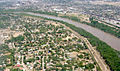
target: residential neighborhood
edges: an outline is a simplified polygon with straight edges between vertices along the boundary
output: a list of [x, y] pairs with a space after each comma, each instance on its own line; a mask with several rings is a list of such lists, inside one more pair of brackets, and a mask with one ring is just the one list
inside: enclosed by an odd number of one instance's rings
[[[85, 43], [79, 38], [69, 30], [62, 25], [62, 23], [53, 21], [47, 20], [43, 18], [39, 18], [28, 16], [20, 16], [19, 19], [16, 20], [14, 24], [15, 25], [13, 28], [12, 24], [9, 30], [13, 32], [13, 31], [17, 31], [20, 30], [19, 33], [19, 35], [13, 34], [10, 35], [12, 36], [7, 36], [10, 38], [6, 38], [5, 44], [7, 43], [8, 45], [3, 45], [5, 48], [5, 46], [9, 46], [9, 50], [10, 49], [14, 52], [11, 52], [7, 53], [7, 55], [11, 55], [12, 57], [6, 59], [6, 63], [2, 62], [1, 66], [4, 67], [6, 67], [5, 70], [6, 71], [17, 69], [21, 70], [22, 71], [53, 71], [60, 70], [79, 71], [86, 71], [90, 70], [97, 71], [97, 68], [98, 66], [92, 57], [92, 56]], [[17, 28], [14, 30], [15, 26]], [[22, 26], [22, 28], [19, 27]], [[9, 32], [8, 34], [10, 34]], [[1, 55], [3, 55], [2, 53]]]

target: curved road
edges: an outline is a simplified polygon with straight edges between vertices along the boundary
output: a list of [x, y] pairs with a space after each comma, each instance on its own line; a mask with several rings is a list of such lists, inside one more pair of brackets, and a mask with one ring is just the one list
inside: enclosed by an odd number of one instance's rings
[[68, 23], [71, 24], [76, 25], [74, 26], [79, 27], [83, 29], [97, 37], [101, 40], [105, 42], [113, 48], [120, 51], [120, 39], [114, 36], [104, 32], [98, 29], [85, 24], [80, 24], [82, 23], [77, 22], [67, 19], [53, 16], [42, 14], [33, 13], [29, 12], [24, 12], [24, 13], [37, 16], [41, 16], [47, 18], [58, 20], [60, 20]]

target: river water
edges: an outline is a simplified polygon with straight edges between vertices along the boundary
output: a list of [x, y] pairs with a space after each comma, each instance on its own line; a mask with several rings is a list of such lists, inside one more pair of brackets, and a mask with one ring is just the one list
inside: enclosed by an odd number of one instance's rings
[[37, 16], [41, 16], [47, 18], [58, 20], [60, 20], [68, 23], [71, 24], [76, 25], [74, 26], [79, 27], [83, 29], [92, 34], [101, 40], [105, 42], [113, 48], [119, 51], [120, 51], [120, 39], [114, 36], [102, 31], [98, 29], [85, 24], [80, 24], [82, 23], [77, 22], [67, 19], [53, 16], [41, 14], [32, 13], [30, 12], [26, 12], [26, 14], [29, 14]]

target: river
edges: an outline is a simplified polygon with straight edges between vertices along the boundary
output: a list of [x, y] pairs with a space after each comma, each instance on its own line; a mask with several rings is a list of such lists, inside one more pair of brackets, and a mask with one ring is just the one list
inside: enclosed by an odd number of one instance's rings
[[38, 16], [41, 16], [47, 18], [58, 20], [60, 20], [68, 23], [71, 24], [75, 25], [77, 27], [81, 28], [94, 35], [95, 36], [109, 45], [113, 48], [119, 51], [120, 51], [120, 39], [112, 35], [102, 31], [98, 29], [85, 24], [80, 24], [82, 23], [77, 22], [67, 19], [53, 16], [43, 14], [39, 14], [28, 12], [24, 12], [27, 14]]

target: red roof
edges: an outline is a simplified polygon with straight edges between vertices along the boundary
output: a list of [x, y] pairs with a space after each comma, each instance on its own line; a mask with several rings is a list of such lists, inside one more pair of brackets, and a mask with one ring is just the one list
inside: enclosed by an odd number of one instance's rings
[[22, 65], [16, 65], [16, 67], [20, 67]]

